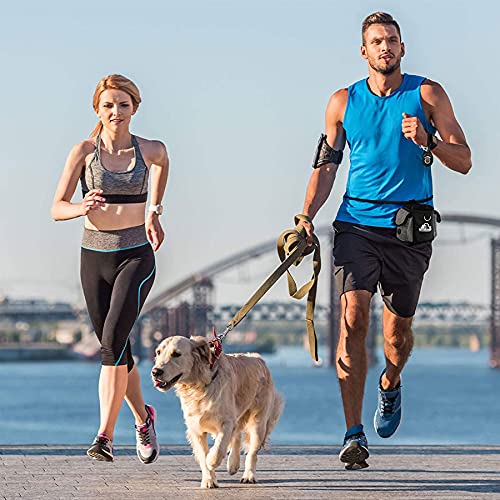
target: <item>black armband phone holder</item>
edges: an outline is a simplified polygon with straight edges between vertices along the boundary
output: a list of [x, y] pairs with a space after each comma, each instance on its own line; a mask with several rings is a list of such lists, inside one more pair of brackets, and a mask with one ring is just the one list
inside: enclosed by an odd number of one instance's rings
[[342, 162], [343, 156], [343, 151], [333, 149], [327, 142], [327, 137], [325, 134], [321, 134], [315, 154], [314, 160], [312, 166], [315, 169], [320, 167], [325, 164], [332, 163], [338, 165]]

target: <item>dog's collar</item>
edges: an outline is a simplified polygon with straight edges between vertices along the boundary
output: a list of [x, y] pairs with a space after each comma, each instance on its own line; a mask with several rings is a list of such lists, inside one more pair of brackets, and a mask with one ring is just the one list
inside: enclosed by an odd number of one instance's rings
[[219, 358], [220, 354], [220, 351], [218, 354], [217, 349], [212, 349], [210, 355], [210, 370], [213, 370]]
[[221, 341], [217, 336], [215, 331], [215, 327], [213, 327], [213, 333], [214, 339], [209, 342], [210, 349], [211, 353], [210, 368], [212, 370], [215, 364], [222, 353], [222, 345]]

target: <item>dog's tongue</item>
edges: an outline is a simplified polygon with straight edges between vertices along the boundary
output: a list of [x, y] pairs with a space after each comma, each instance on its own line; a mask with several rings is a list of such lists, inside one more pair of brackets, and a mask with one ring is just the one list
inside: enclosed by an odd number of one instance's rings
[[162, 385], [162, 382], [158, 380], [155, 380], [154, 382], [154, 386], [156, 387], [160, 387], [158, 386]]

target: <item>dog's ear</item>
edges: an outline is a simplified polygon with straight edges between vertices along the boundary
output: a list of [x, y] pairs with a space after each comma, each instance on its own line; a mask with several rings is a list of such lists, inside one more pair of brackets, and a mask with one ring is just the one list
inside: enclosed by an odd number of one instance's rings
[[193, 348], [193, 353], [198, 355], [203, 363], [210, 364], [211, 356], [209, 343], [206, 337], [200, 336], [194, 336], [190, 337]]

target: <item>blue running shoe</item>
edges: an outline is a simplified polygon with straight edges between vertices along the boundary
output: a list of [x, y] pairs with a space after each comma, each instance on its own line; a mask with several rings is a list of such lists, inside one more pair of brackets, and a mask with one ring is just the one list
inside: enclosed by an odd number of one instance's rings
[[344, 440], [342, 449], [339, 455], [339, 460], [345, 464], [345, 469], [350, 470], [360, 470], [368, 467], [366, 460], [369, 456], [368, 445], [367, 439], [363, 431], [363, 426], [359, 425], [350, 428], [346, 433]]
[[378, 435], [383, 438], [387, 438], [393, 435], [400, 424], [402, 411], [401, 406], [402, 402], [401, 397], [401, 381], [395, 389], [386, 391], [381, 388], [381, 380], [382, 376], [385, 372], [385, 369], [380, 376], [378, 390], [378, 406], [374, 416], [374, 428]]

